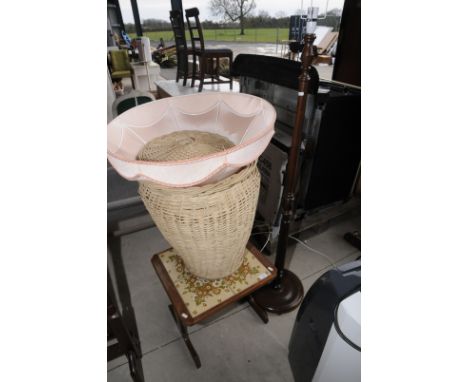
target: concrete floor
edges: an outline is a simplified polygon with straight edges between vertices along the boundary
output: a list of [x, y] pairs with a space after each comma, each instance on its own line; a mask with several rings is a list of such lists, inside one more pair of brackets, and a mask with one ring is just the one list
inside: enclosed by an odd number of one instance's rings
[[[209, 382], [294, 381], [288, 362], [288, 345], [297, 310], [280, 316], [271, 314], [269, 324], [263, 324], [258, 317], [246, 303], [233, 305], [211, 320], [189, 328], [192, 341], [198, 352], [202, 363], [201, 369], [196, 369], [167, 307], [169, 302], [164, 290], [150, 263], [151, 255], [170, 247], [155, 227], [121, 237], [120, 244], [121, 256], [128, 283], [132, 305], [134, 309], [143, 354], [143, 366], [146, 382], [160, 381], [165, 382], [192, 381]], [[360, 216], [349, 218], [331, 226], [326, 231], [305, 240], [309, 246], [326, 254], [337, 264], [342, 264], [356, 259], [361, 253], [343, 239], [344, 233], [354, 230], [360, 230]], [[295, 245], [291, 242], [288, 252], [286, 267], [298, 275], [306, 292], [318, 277], [331, 268], [329, 261], [299, 244]], [[125, 356], [108, 363], [108, 382], [131, 382], [128, 366]]]

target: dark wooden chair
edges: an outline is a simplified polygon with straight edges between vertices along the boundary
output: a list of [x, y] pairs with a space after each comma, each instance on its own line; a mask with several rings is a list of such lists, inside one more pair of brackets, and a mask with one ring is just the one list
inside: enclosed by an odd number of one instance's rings
[[174, 36], [176, 49], [177, 63], [176, 82], [178, 82], [180, 78], [183, 78], [183, 86], [185, 86], [189, 75], [188, 70], [188, 57], [191, 52], [191, 49], [188, 49], [185, 35], [185, 31], [183, 17], [182, 12], [178, 10], [170, 10], [170, 19]]
[[[195, 79], [199, 79], [200, 82], [198, 91], [201, 92], [204, 84], [214, 84], [229, 83], [232, 90], [232, 77], [231, 73], [233, 57], [233, 52], [229, 49], [205, 49], [202, 27], [199, 18], [199, 12], [198, 8], [189, 8], [185, 12], [187, 23], [191, 38], [193, 62], [192, 63], [192, 78], [191, 87], [194, 87]], [[228, 73], [225, 72], [220, 75], [220, 61], [228, 59]], [[196, 67], [197, 57], [199, 60], [199, 69], [197, 74]], [[205, 83], [205, 77], [210, 75], [211, 81]]]

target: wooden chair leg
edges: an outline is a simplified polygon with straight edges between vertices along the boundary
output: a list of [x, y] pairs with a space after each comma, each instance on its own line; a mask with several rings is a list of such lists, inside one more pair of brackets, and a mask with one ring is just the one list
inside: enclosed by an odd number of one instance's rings
[[132, 333], [132, 326], [136, 332], [136, 325], [131, 318], [134, 314], [132, 306], [124, 306], [122, 314], [118, 308], [112, 287], [108, 290], [107, 315], [108, 340], [114, 338], [118, 341], [116, 343], [108, 347], [107, 351], [108, 361], [114, 359], [119, 356], [125, 354], [128, 360], [129, 367], [131, 376], [134, 382], [144, 382], [144, 377], [142, 363], [142, 356], [139, 338]]
[[192, 65], [192, 74], [191, 87], [194, 87], [196, 75], [196, 57], [198, 56], [194, 55], [193, 54]]
[[203, 88], [205, 74], [206, 66], [207, 59], [205, 57], [201, 56], [200, 57], [200, 71], [199, 80], [200, 82], [198, 92], [201, 92]]
[[136, 89], [135, 86], [135, 84], [133, 76], [129, 77], [131, 78], [132, 88], [135, 89]]
[[229, 74], [230, 86], [230, 90], [234, 89], [233, 88], [233, 84], [232, 71], [232, 63], [233, 59], [232, 54], [231, 54], [228, 59], [229, 59]]
[[183, 86], [186, 86], [188, 77], [188, 57], [186, 57], [184, 72]]
[[130, 374], [134, 382], [145, 382], [144, 377], [142, 364], [141, 357], [139, 357], [133, 352], [128, 352], [127, 355], [128, 362], [129, 364]]
[[[211, 60], [211, 82], [214, 82], [216, 77], [217, 77], [216, 74], [218, 70], [218, 58], [214, 59], [213, 57]], [[216, 62], [216, 67], [215, 64], [215, 60]]]

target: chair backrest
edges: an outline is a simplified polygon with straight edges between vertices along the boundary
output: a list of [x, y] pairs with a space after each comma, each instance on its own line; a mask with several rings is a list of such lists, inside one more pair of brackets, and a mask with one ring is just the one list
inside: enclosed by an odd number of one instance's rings
[[113, 103], [112, 110], [114, 118], [126, 111], [136, 106], [149, 102], [154, 101], [155, 99], [154, 95], [148, 92], [144, 92], [136, 90], [134, 90], [129, 93], [116, 99]]
[[116, 71], [131, 70], [131, 66], [129, 60], [128, 54], [126, 50], [111, 50], [110, 52], [112, 71]]
[[204, 43], [203, 32], [201, 24], [199, 18], [199, 11], [196, 7], [194, 8], [186, 9], [185, 13], [188, 27], [191, 37], [192, 49], [200, 52], [204, 52], [205, 48]]
[[181, 67], [179, 67], [179, 63], [186, 64], [187, 58], [187, 44], [185, 35], [185, 31], [182, 12], [178, 10], [172, 10], [168, 13], [170, 13], [170, 19], [172, 28], [174, 35], [178, 65], [179, 70]]

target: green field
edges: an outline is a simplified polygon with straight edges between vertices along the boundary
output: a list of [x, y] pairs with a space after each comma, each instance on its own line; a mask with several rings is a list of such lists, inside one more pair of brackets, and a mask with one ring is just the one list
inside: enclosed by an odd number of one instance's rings
[[[256, 28], [254, 29], [245, 29], [245, 35], [240, 35], [240, 29], [207, 29], [203, 30], [204, 37], [205, 41], [216, 41], [239, 42], [268, 43], [273, 43], [280, 42], [283, 40], [288, 39], [288, 28]], [[152, 32], [146, 32], [143, 34], [151, 39], [149, 40], [158, 41], [162, 37], [167, 44], [174, 40], [172, 31], [154, 31]], [[135, 38], [137, 34], [133, 33], [129, 33], [130, 37]], [[188, 42], [190, 38], [188, 31], [187, 30], [186, 35]]]

